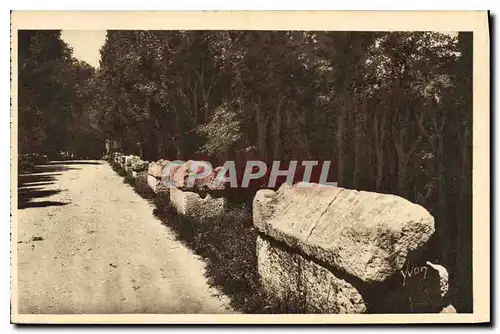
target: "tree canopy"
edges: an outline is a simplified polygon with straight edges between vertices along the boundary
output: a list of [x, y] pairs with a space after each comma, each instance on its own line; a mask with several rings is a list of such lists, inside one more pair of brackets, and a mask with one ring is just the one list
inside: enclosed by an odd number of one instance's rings
[[[92, 117], [95, 116], [92, 108], [95, 77], [95, 69], [88, 64], [73, 57], [71, 48], [60, 38], [60, 31], [45, 30], [41, 31], [21, 30], [19, 34], [18, 45], [18, 76], [19, 80], [18, 91], [19, 106], [18, 113], [18, 123], [19, 153], [46, 153], [51, 155], [61, 151], [78, 151], [84, 155], [96, 155], [96, 144], [100, 145], [102, 141], [101, 133], [97, 129], [97, 123], [91, 124]], [[101, 149], [97, 147], [99, 155]]]
[[472, 33], [460, 33], [456, 36], [432, 32], [225, 31], [109, 31], [101, 51], [100, 67], [96, 70], [71, 56], [71, 49], [61, 40], [59, 31], [21, 31], [19, 41], [19, 124], [20, 152], [85, 148], [89, 142], [103, 150], [105, 138], [113, 141], [115, 148], [125, 152], [139, 154], [146, 160], [203, 158], [221, 164], [227, 159], [244, 159], [252, 152], [252, 158], [270, 162], [274, 160], [331, 160], [334, 180], [342, 187], [396, 194], [426, 207], [435, 216], [441, 263], [449, 264], [459, 299], [455, 303], [459, 310], [471, 311], [472, 305], [470, 285], [472, 256]]

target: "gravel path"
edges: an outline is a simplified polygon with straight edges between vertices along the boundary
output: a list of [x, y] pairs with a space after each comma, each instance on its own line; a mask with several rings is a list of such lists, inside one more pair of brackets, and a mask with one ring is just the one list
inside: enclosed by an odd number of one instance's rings
[[204, 264], [197, 256], [175, 239], [174, 235], [153, 216], [153, 207], [136, 194], [106, 163], [98, 161], [75, 161], [39, 166], [35, 173], [20, 176], [20, 193], [23, 197], [18, 215], [18, 304], [20, 313], [49, 313], [53, 314], [98, 313], [230, 313], [227, 298], [208, 286], [204, 274]]

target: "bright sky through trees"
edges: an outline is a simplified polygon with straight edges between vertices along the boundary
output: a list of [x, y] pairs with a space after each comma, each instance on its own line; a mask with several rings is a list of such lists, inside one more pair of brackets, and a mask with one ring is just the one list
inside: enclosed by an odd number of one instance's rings
[[62, 30], [61, 38], [73, 48], [73, 56], [88, 63], [96, 68], [99, 67], [100, 55], [99, 51], [105, 41], [106, 34], [106, 30]]

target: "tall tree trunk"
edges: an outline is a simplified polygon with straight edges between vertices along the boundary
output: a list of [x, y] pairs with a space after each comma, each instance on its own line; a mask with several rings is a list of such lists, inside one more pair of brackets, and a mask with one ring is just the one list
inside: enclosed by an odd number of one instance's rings
[[409, 157], [407, 155], [405, 151], [405, 138], [407, 135], [406, 127], [408, 125], [406, 124], [399, 129], [399, 133], [397, 133], [395, 140], [395, 145], [397, 156], [398, 165], [397, 176], [397, 182], [398, 192], [401, 197], [407, 198], [407, 177], [408, 171], [407, 166]]
[[354, 108], [354, 151], [354, 168], [352, 178], [352, 184], [355, 189], [360, 189], [360, 175], [362, 156], [362, 125], [364, 125], [364, 122], [362, 122], [362, 116], [365, 112], [363, 103], [360, 111], [355, 105]]
[[281, 157], [281, 140], [282, 142], [281, 133], [281, 118], [282, 120], [281, 111], [284, 98], [280, 95], [279, 95], [277, 103], [277, 105], [273, 130], [273, 159], [278, 161]]
[[447, 218], [447, 197], [445, 161], [444, 141], [442, 135], [438, 135], [436, 138], [437, 150], [436, 154], [438, 181], [438, 218], [437, 227], [442, 232], [437, 235], [439, 235], [441, 254], [443, 263], [450, 265], [451, 261], [452, 246], [451, 242], [454, 238], [452, 225], [456, 223], [451, 221]]
[[180, 118], [176, 108], [174, 106], [175, 122], [175, 128], [174, 141], [176, 152], [176, 159], [182, 159], [182, 155], [180, 141], [181, 140], [180, 135]]
[[387, 115], [387, 108], [383, 107], [381, 111], [382, 115], [380, 117], [377, 113], [374, 117], [374, 127], [375, 143], [376, 165], [376, 182], [375, 187], [376, 191], [381, 191], [383, 182], [384, 162], [384, 149], [386, 133]]
[[257, 128], [257, 144], [259, 153], [261, 158], [267, 161], [267, 127], [269, 119], [263, 112], [261, 108], [261, 103], [256, 103], [258, 104], [254, 104], [256, 118]]
[[156, 155], [157, 153], [157, 159], [161, 159], [163, 158], [165, 153], [164, 149], [164, 145], [163, 138], [160, 137], [162, 136], [157, 136], [156, 148], [157, 150]]
[[[472, 290], [470, 287], [472, 279], [472, 240], [473, 236], [472, 213], [472, 202], [473, 198], [472, 193], [472, 136], [470, 129], [472, 123], [464, 122], [462, 133], [461, 156], [459, 176], [459, 196], [456, 221], [457, 226], [456, 241], [456, 276], [458, 276], [457, 283], [458, 287], [457, 292], [460, 296], [460, 310], [463, 312], [472, 312], [473, 303], [472, 298]], [[472, 117], [472, 110], [470, 110], [470, 117]]]
[[344, 186], [344, 162], [345, 164], [344, 157], [344, 133], [346, 113], [347, 105], [346, 107], [345, 102], [342, 102], [337, 119], [336, 145], [337, 151], [337, 175], [338, 181], [337, 181], [340, 186]]
[[398, 154], [398, 176], [397, 180], [398, 190], [400, 196], [406, 198], [408, 198], [407, 189], [407, 173], [408, 175], [407, 167], [407, 163], [404, 154]]

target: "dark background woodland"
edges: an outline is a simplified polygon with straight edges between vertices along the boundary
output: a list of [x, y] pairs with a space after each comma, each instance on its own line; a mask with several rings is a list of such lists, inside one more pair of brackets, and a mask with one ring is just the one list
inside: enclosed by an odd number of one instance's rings
[[109, 31], [101, 53], [102, 58], [98, 69], [74, 58], [71, 49], [60, 37], [60, 31], [19, 31], [19, 68], [19, 155], [36, 152], [54, 156], [65, 150], [75, 152], [78, 157], [99, 158], [103, 155], [106, 139], [122, 152], [139, 154], [144, 160], [204, 158], [219, 164], [228, 159], [245, 159], [249, 150], [259, 160], [331, 160], [334, 177], [341, 187], [396, 194], [422, 205], [436, 218], [435, 259], [449, 268], [456, 309], [462, 312], [472, 312], [472, 33], [462, 32], [454, 35], [431, 32], [331, 32], [271, 31]]

